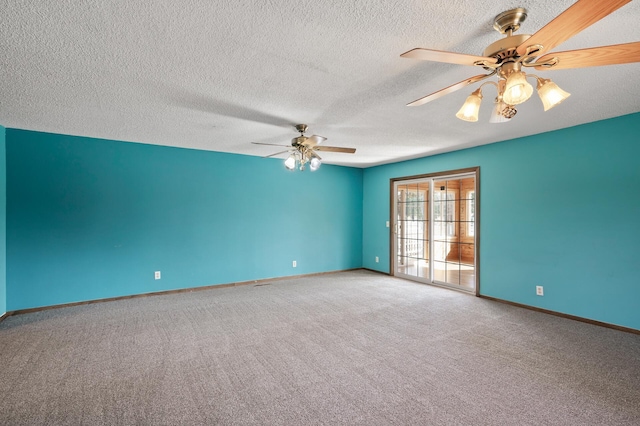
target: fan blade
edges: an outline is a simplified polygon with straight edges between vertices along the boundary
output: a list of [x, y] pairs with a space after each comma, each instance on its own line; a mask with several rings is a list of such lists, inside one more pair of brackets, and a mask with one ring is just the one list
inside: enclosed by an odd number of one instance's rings
[[264, 157], [262, 158], [267, 158], [275, 156], [288, 152], [290, 152], [290, 150], [286, 150], [284, 151], [278, 152]]
[[307, 137], [307, 138], [303, 144], [309, 147], [313, 147], [324, 142], [327, 138], [321, 136], [315, 135], [314, 135]]
[[546, 66], [536, 66], [533, 64], [537, 70], [548, 70], [565, 69], [598, 66], [611, 65], [640, 62], [640, 42], [635, 42], [631, 43], [598, 47], [593, 48], [552, 53], [539, 58], [537, 62], [558, 58], [558, 63], [550, 67]]
[[613, 12], [632, 0], [579, 0], [555, 18], [529, 38], [517, 48], [518, 55], [525, 56], [528, 47], [534, 45], [540, 45], [543, 47], [537, 53], [538, 56], [547, 52]]
[[478, 61], [484, 61], [493, 64], [497, 63], [497, 59], [490, 57], [478, 56], [442, 51], [419, 48], [415, 48], [400, 55], [401, 57], [406, 58], [417, 59], [438, 62], [450, 63], [464, 65], [469, 65], [473, 66]]
[[288, 147], [291, 145], [276, 144], [268, 143], [254, 142], [250, 142], [253, 144], [261, 145], [274, 146]]
[[407, 106], [418, 106], [434, 100], [463, 88], [469, 85], [477, 82], [482, 80], [495, 74], [495, 70], [494, 72], [485, 75], [485, 74], [475, 76], [457, 83], [446, 88], [409, 103]]
[[315, 149], [313, 150], [331, 152], [350, 153], [355, 153], [357, 149], [351, 148], [336, 147], [330, 146], [317, 146], [313, 148]]

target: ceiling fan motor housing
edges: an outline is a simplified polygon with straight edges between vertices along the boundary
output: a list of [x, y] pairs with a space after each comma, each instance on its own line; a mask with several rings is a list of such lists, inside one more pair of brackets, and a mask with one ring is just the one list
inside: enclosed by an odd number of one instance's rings
[[303, 136], [298, 136], [300, 137], [296, 137], [291, 140], [291, 145], [294, 146], [298, 146], [303, 144], [307, 139], [307, 137]]
[[517, 56], [516, 48], [524, 43], [531, 36], [527, 34], [520, 34], [507, 37], [499, 40], [489, 45], [483, 52], [483, 56], [496, 58], [500, 61], [504, 61], [506, 59], [512, 58]]

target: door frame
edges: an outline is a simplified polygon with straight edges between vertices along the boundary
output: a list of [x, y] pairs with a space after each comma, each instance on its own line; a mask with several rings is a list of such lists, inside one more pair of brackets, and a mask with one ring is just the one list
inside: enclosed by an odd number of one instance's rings
[[[467, 168], [415, 175], [399, 177], [390, 179], [390, 201], [389, 205], [390, 209], [389, 216], [391, 219], [391, 225], [389, 228], [389, 241], [390, 247], [389, 251], [390, 255], [389, 259], [390, 271], [390, 276], [395, 276], [395, 262], [397, 254], [394, 250], [396, 234], [396, 217], [394, 216], [395, 208], [394, 204], [395, 200], [395, 183], [399, 181], [418, 179], [428, 179], [460, 174], [475, 173], [475, 225], [474, 229], [475, 239], [475, 295], [480, 297], [480, 221], [481, 211], [480, 204], [481, 200], [480, 191], [480, 166]], [[440, 287], [451, 289], [455, 287], [445, 286]], [[441, 286], [437, 283], [430, 283], [430, 285]], [[473, 292], [466, 291], [464, 293], [473, 294]]]

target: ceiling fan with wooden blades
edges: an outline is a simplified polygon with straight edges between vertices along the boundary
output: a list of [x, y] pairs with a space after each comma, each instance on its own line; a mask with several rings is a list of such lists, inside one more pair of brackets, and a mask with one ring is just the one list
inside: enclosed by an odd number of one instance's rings
[[496, 123], [509, 121], [517, 112], [515, 106], [528, 100], [534, 89], [525, 79], [536, 78], [537, 89], [545, 111], [557, 105], [570, 96], [549, 79], [525, 73], [522, 68], [534, 68], [540, 71], [622, 64], [640, 62], [640, 42], [636, 42], [561, 52], [547, 53], [562, 43], [631, 1], [627, 0], [579, 0], [533, 35], [522, 34], [514, 35], [529, 13], [523, 8], [508, 10], [496, 16], [494, 20], [494, 28], [506, 37], [489, 45], [480, 56], [419, 48], [413, 49], [400, 55], [400, 57], [480, 67], [489, 72], [471, 77], [409, 103], [408, 107], [421, 105], [493, 76], [497, 76], [499, 82], [487, 81], [470, 95], [456, 116], [465, 121], [477, 121], [482, 94], [481, 89], [486, 84], [495, 85], [498, 93], [490, 121]]
[[286, 153], [291, 153], [285, 161], [285, 167], [290, 170], [294, 170], [297, 166], [300, 170], [304, 170], [307, 163], [312, 171], [316, 170], [320, 167], [322, 159], [317, 153], [317, 151], [347, 153], [353, 154], [357, 149], [321, 145], [327, 138], [318, 135], [306, 136], [304, 134], [307, 129], [307, 124], [298, 124], [294, 126], [301, 135], [293, 138], [290, 145], [273, 144], [269, 143], [252, 142], [253, 144], [262, 145], [290, 147], [289, 149], [266, 156], [265, 158], [272, 157]]

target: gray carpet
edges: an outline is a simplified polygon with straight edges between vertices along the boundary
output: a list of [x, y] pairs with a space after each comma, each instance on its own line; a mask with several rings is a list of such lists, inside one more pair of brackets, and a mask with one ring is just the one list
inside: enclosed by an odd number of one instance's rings
[[403, 425], [640, 425], [640, 336], [573, 321], [366, 271], [350, 272], [274, 282], [268, 285], [227, 288], [109, 302], [13, 316], [0, 323], [0, 423], [9, 425], [226, 424], [294, 425], [330, 424]]

